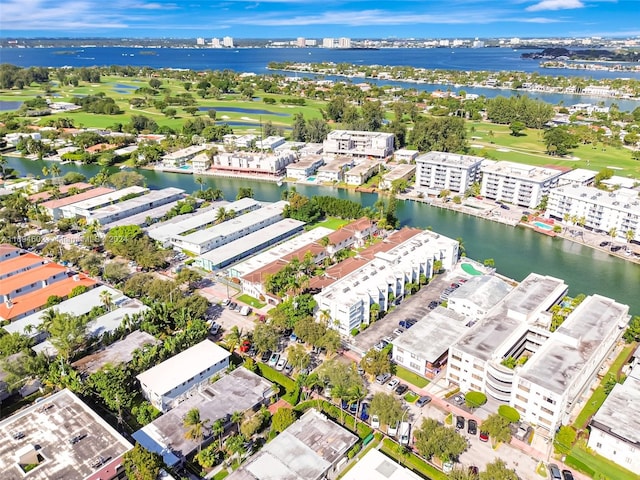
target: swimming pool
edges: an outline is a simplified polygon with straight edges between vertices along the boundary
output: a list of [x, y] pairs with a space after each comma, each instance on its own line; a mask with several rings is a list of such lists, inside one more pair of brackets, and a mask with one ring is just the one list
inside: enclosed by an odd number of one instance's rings
[[538, 228], [545, 230], [553, 230], [553, 226], [550, 225], [543, 222], [541, 222], [537, 221], [532, 223]]
[[178, 168], [181, 170], [191, 170], [191, 166], [189, 165], [183, 165]]

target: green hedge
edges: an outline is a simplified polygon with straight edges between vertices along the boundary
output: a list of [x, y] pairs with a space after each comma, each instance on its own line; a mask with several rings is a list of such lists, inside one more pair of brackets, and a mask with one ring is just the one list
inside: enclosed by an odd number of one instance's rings
[[498, 414], [512, 423], [517, 423], [520, 419], [520, 415], [518, 411], [514, 408], [508, 405], [501, 405], [498, 410]]
[[283, 395], [281, 389], [279, 393], [283, 396], [281, 398], [293, 406], [297, 404], [300, 398], [301, 391], [296, 382], [282, 373], [263, 363], [257, 362], [257, 365], [260, 375], [266, 379], [280, 386], [285, 392]]
[[476, 408], [484, 405], [487, 401], [486, 395], [481, 392], [475, 391], [469, 391], [465, 396], [465, 403], [470, 407]]

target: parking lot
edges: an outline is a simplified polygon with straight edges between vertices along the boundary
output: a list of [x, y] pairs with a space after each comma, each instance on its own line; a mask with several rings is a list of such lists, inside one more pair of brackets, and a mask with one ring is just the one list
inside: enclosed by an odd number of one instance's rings
[[382, 339], [388, 337], [392, 339], [396, 337], [393, 331], [399, 328], [399, 321], [410, 319], [418, 321], [431, 311], [428, 304], [433, 301], [441, 302], [440, 295], [450, 284], [460, 278], [469, 278], [460, 268], [456, 268], [450, 272], [435, 276], [433, 280], [419, 291], [403, 301], [392, 311], [371, 325], [367, 329], [356, 336], [352, 343], [355, 351], [362, 355]]

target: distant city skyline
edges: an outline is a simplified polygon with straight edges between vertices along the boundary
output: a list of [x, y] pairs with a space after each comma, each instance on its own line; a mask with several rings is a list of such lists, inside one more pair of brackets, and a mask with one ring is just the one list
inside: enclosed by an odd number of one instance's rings
[[394, 0], [390, 1], [348, 0], [341, 1], [277, 0], [178, 1], [174, 0], [115, 0], [106, 4], [95, 0], [74, 0], [67, 2], [48, 0], [1, 0], [0, 32], [4, 38], [51, 37], [171, 38], [223, 37], [244, 38], [298, 38], [349, 37], [354, 38], [557, 37], [619, 37], [640, 36], [638, 0], [473, 0]]

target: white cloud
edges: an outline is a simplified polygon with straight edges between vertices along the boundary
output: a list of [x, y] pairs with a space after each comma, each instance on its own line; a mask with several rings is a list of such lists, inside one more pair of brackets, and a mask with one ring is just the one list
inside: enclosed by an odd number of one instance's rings
[[540, 11], [574, 9], [582, 8], [586, 5], [580, 0], [543, 0], [536, 4], [530, 6], [525, 9], [531, 12]]

